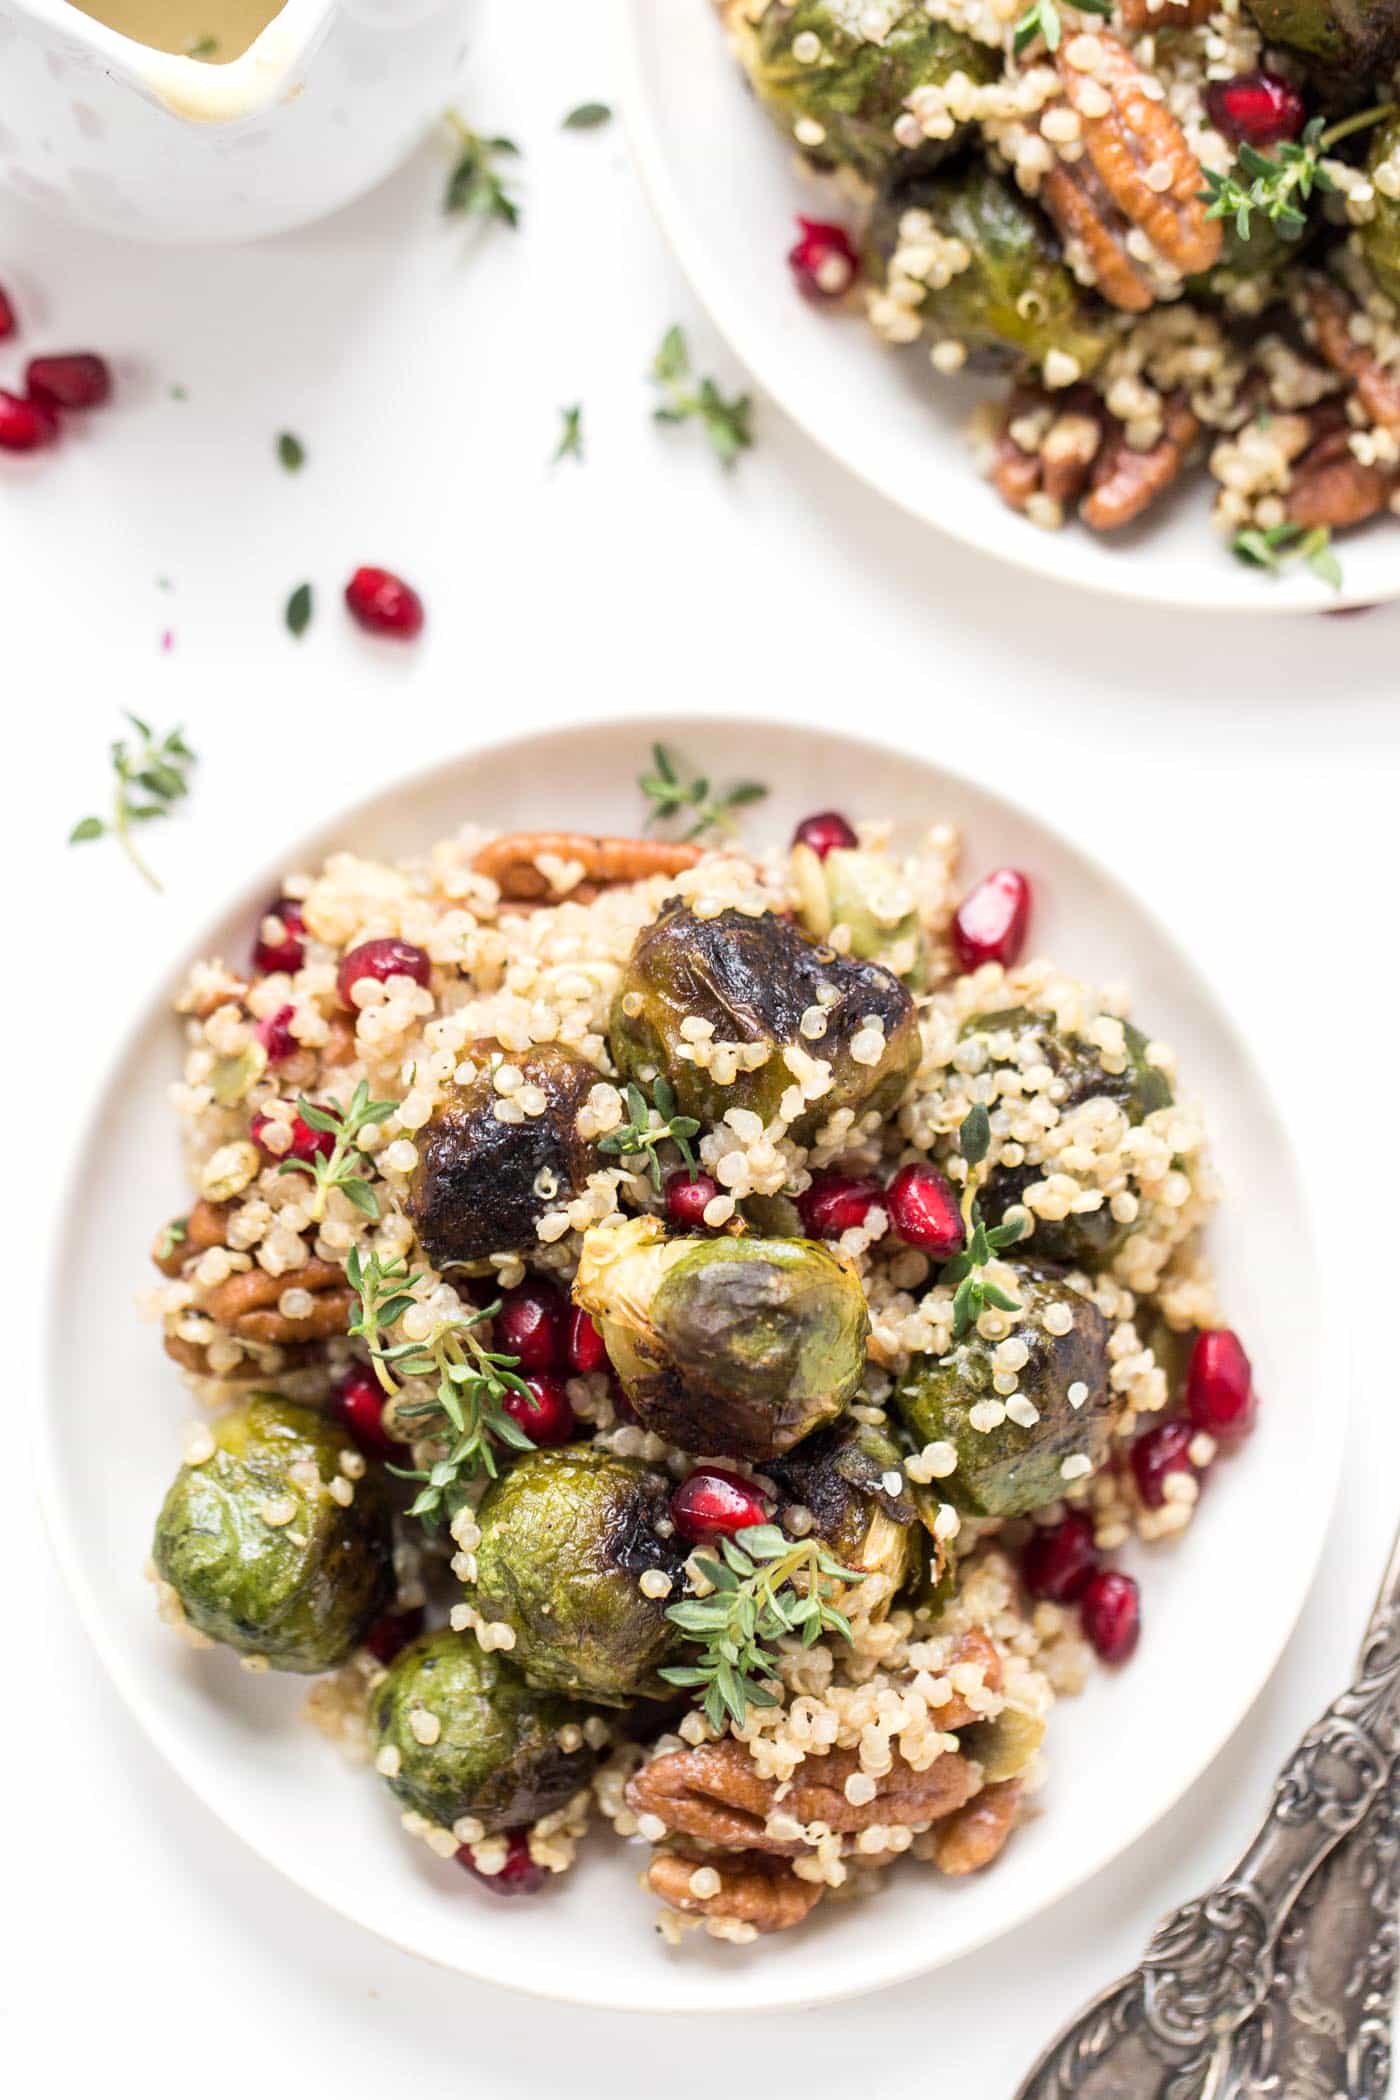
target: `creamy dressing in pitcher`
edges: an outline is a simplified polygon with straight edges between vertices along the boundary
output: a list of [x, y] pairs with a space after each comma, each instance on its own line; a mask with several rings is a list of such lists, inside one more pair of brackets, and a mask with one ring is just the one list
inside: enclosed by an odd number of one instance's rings
[[211, 64], [227, 64], [243, 55], [281, 8], [282, 0], [69, 0], [81, 12], [141, 44], [166, 53], [195, 58]]

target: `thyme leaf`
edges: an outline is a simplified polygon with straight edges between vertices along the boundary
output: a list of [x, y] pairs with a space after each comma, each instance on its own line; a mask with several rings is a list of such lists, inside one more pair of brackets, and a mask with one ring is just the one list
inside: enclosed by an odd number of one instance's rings
[[732, 837], [736, 829], [731, 812], [764, 800], [769, 792], [765, 785], [746, 780], [712, 797], [709, 779], [703, 775], [683, 780], [675, 755], [659, 742], [652, 746], [653, 772], [639, 776], [638, 784], [651, 806], [644, 828], [693, 811], [693, 821], [682, 837], [689, 843], [713, 829]]
[[653, 1084], [650, 1104], [641, 1087], [630, 1081], [624, 1089], [630, 1121], [598, 1142], [598, 1152], [623, 1157], [644, 1156], [655, 1191], [660, 1194], [664, 1183], [658, 1148], [668, 1141], [676, 1146], [689, 1173], [697, 1172], [695, 1156], [688, 1141], [701, 1129], [697, 1119], [678, 1114], [675, 1092], [669, 1081], [659, 1076]]
[[303, 1121], [313, 1130], [333, 1136], [333, 1145], [328, 1154], [314, 1153], [310, 1159], [283, 1159], [278, 1172], [308, 1174], [316, 1184], [310, 1216], [317, 1222], [324, 1216], [326, 1198], [336, 1188], [370, 1221], [377, 1221], [380, 1214], [379, 1198], [365, 1177], [374, 1170], [372, 1162], [356, 1143], [361, 1131], [385, 1120], [397, 1110], [397, 1102], [371, 1100], [367, 1081], [359, 1082], [346, 1109], [337, 1103], [314, 1105], [304, 1095], [298, 1097], [297, 1110]]
[[455, 110], [447, 110], [446, 120], [456, 137], [459, 151], [446, 185], [442, 209], [449, 215], [460, 214], [493, 220], [514, 229], [520, 224], [520, 206], [494, 163], [503, 158], [519, 158], [520, 149], [509, 137], [484, 137], [473, 130]]
[[959, 1127], [959, 1148], [968, 1169], [961, 1206], [965, 1231], [964, 1249], [941, 1266], [937, 1282], [954, 1290], [953, 1335], [956, 1341], [974, 1327], [983, 1310], [991, 1306], [1006, 1312], [1020, 1311], [1020, 1304], [985, 1275], [985, 1268], [1006, 1248], [1026, 1237], [1034, 1228], [1026, 1212], [1018, 1207], [1008, 1211], [999, 1226], [987, 1227], [977, 1198], [985, 1176], [979, 1175], [991, 1145], [990, 1117], [984, 1104], [975, 1103]]
[[706, 1596], [688, 1596], [664, 1614], [700, 1652], [695, 1663], [664, 1667], [659, 1674], [668, 1682], [702, 1694], [703, 1711], [716, 1729], [724, 1728], [726, 1717], [741, 1726], [749, 1709], [777, 1705], [778, 1641], [794, 1637], [811, 1647], [826, 1633], [850, 1640], [850, 1623], [830, 1599], [835, 1586], [860, 1580], [812, 1538], [793, 1541], [775, 1524], [749, 1527], [720, 1542], [718, 1553], [697, 1553], [692, 1564], [711, 1589]]
[[110, 762], [115, 779], [110, 817], [86, 816], [73, 826], [68, 838], [70, 844], [88, 842], [107, 836], [115, 837], [130, 861], [155, 890], [162, 886], [135, 846], [133, 826], [166, 817], [189, 793], [189, 771], [197, 760], [178, 727], [159, 739], [150, 724], [128, 712], [126, 716], [138, 740], [118, 739], [110, 745]]
[[731, 469], [742, 452], [754, 445], [750, 425], [752, 402], [749, 393], [726, 397], [711, 378], [694, 378], [687, 343], [680, 326], [673, 326], [665, 333], [649, 372], [653, 384], [663, 397], [654, 411], [654, 421], [673, 426], [697, 419], [715, 455], [726, 469]]
[[284, 623], [294, 638], [300, 639], [310, 624], [314, 608], [313, 591], [310, 582], [304, 582], [291, 591], [284, 610]]
[[1305, 530], [1297, 524], [1286, 522], [1271, 528], [1245, 527], [1236, 533], [1230, 543], [1232, 552], [1246, 564], [1264, 569], [1272, 574], [1281, 574], [1286, 560], [1300, 558], [1317, 578], [1334, 589], [1341, 589], [1343, 580], [1342, 570], [1332, 545], [1329, 527], [1320, 526]]
[[609, 104], [599, 101], [590, 101], [581, 104], [570, 110], [562, 121], [562, 128], [573, 131], [598, 129], [611, 123], [613, 113]]
[[1335, 191], [1337, 184], [1321, 164], [1323, 156], [1344, 139], [1395, 115], [1397, 104], [1389, 102], [1366, 109], [1328, 127], [1324, 117], [1315, 117], [1307, 124], [1298, 140], [1280, 142], [1270, 154], [1246, 143], [1240, 145], [1235, 164], [1226, 174], [1205, 171], [1205, 188], [1197, 194], [1207, 207], [1206, 217], [1232, 220], [1242, 243], [1250, 240], [1256, 215], [1274, 226], [1284, 240], [1297, 240], [1308, 225], [1305, 207], [1314, 192]]
[[556, 465], [568, 457], [582, 462], [584, 458], [583, 411], [582, 404], [576, 404], [560, 409], [561, 432], [551, 463]]
[[[1017, 22], [1013, 34], [1013, 51], [1018, 57], [1039, 35], [1050, 53], [1057, 51], [1062, 40], [1063, 26], [1057, 0], [1033, 0]], [[1112, 0], [1069, 0], [1077, 13], [1106, 17], [1112, 13]]]
[[304, 465], [306, 456], [304, 445], [294, 433], [284, 430], [277, 438], [277, 457], [283, 468], [289, 472], [297, 472]]

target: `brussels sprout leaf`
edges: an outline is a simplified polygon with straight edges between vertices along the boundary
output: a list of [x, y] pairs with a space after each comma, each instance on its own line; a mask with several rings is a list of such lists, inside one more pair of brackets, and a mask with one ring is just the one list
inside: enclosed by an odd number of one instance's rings
[[859, 1573], [842, 1566], [815, 1539], [792, 1540], [775, 1524], [750, 1527], [719, 1543], [719, 1552], [697, 1552], [691, 1564], [709, 1594], [687, 1598], [667, 1610], [666, 1618], [703, 1652], [696, 1663], [662, 1668], [661, 1677], [680, 1688], [703, 1692], [702, 1707], [714, 1728], [723, 1729], [727, 1719], [741, 1725], [749, 1708], [777, 1705], [777, 1641], [794, 1636], [810, 1647], [826, 1632], [850, 1640], [851, 1628], [845, 1616], [830, 1600], [833, 1585], [860, 1581]]

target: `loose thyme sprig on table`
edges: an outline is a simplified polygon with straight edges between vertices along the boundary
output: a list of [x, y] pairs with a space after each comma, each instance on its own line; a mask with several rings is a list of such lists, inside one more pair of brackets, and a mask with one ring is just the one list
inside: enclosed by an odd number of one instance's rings
[[520, 148], [507, 137], [485, 137], [475, 132], [455, 110], [449, 109], [444, 118], [458, 140], [459, 154], [448, 179], [443, 202], [444, 212], [493, 219], [514, 229], [519, 225], [521, 214], [519, 204], [492, 163], [501, 158], [519, 158]]
[[673, 325], [665, 334], [653, 361], [649, 377], [665, 398], [654, 411], [654, 421], [674, 425], [698, 419], [716, 456], [726, 469], [732, 468], [741, 452], [753, 446], [750, 422], [752, 403], [748, 393], [726, 398], [710, 377], [694, 381], [688, 348], [682, 328]]
[[1231, 551], [1246, 564], [1280, 575], [1287, 560], [1297, 557], [1323, 582], [1335, 589], [1341, 589], [1343, 580], [1341, 567], [1331, 543], [1330, 528], [1320, 526], [1306, 530], [1294, 523], [1286, 522], [1272, 527], [1245, 527], [1236, 533], [1230, 543]]
[[1307, 215], [1301, 208], [1314, 192], [1334, 192], [1338, 185], [1321, 165], [1322, 157], [1346, 138], [1391, 117], [1398, 107], [1387, 101], [1328, 126], [1322, 116], [1310, 120], [1297, 141], [1282, 142], [1269, 154], [1246, 143], [1240, 145], [1234, 167], [1226, 175], [1205, 171], [1205, 189], [1198, 194], [1210, 218], [1233, 219], [1239, 240], [1249, 242], [1255, 213], [1276, 227], [1282, 238], [1296, 241], [1306, 229]]
[[[1040, 35], [1050, 53], [1057, 51], [1062, 41], [1063, 27], [1057, 0], [1031, 0], [1031, 4], [1017, 22], [1013, 34], [1013, 51], [1018, 57]], [[1068, 0], [1075, 12], [1107, 18], [1112, 12], [1112, 0]]]
[[551, 463], [557, 464], [567, 458], [584, 461], [583, 410], [582, 404], [573, 404], [560, 409], [561, 431]]
[[317, 1184], [310, 1215], [317, 1222], [323, 1217], [328, 1192], [337, 1188], [369, 1219], [376, 1222], [380, 1214], [379, 1198], [364, 1177], [372, 1168], [371, 1159], [356, 1146], [360, 1131], [387, 1119], [397, 1109], [397, 1102], [370, 1100], [367, 1082], [361, 1080], [345, 1109], [337, 1102], [318, 1105], [299, 1095], [296, 1108], [303, 1121], [313, 1130], [334, 1136], [334, 1146], [328, 1155], [314, 1154], [308, 1159], [284, 1159], [279, 1166], [279, 1173], [305, 1173]]
[[730, 837], [737, 831], [731, 812], [766, 799], [769, 789], [760, 783], [745, 781], [712, 797], [708, 776], [696, 776], [688, 781], [682, 778], [674, 755], [658, 742], [652, 746], [653, 773], [639, 776], [638, 785], [652, 806], [645, 820], [645, 828], [692, 811], [695, 819], [683, 835], [685, 842], [693, 842], [709, 830], [717, 830]]
[[720, 1542], [719, 1554], [696, 1552], [692, 1563], [713, 1593], [686, 1599], [667, 1609], [666, 1618], [703, 1651], [697, 1663], [664, 1667], [659, 1675], [680, 1688], [703, 1692], [702, 1708], [714, 1728], [723, 1728], [726, 1715], [742, 1725], [749, 1707], [766, 1708], [779, 1702], [771, 1681], [777, 1676], [777, 1642], [793, 1636], [810, 1648], [826, 1633], [851, 1640], [850, 1623], [827, 1597], [831, 1585], [860, 1581], [859, 1572], [847, 1569], [814, 1539], [792, 1540], [776, 1524], [749, 1527]]
[[178, 727], [158, 741], [153, 727], [129, 712], [125, 716], [139, 736], [138, 744], [122, 738], [110, 745], [110, 759], [115, 778], [111, 818], [88, 816], [78, 822], [69, 834], [69, 844], [92, 841], [107, 835], [114, 836], [132, 864], [155, 890], [163, 887], [136, 847], [132, 833], [136, 825], [169, 816], [173, 808], [189, 794], [188, 773], [197, 760]]
[[347, 1276], [360, 1301], [360, 1315], [348, 1332], [365, 1340], [381, 1387], [390, 1398], [399, 1399], [405, 1378], [436, 1380], [433, 1398], [401, 1403], [396, 1411], [399, 1422], [419, 1428], [426, 1437], [447, 1436], [449, 1449], [426, 1469], [388, 1468], [398, 1477], [422, 1483], [409, 1512], [431, 1527], [449, 1523], [468, 1499], [468, 1486], [482, 1475], [497, 1477], [496, 1442], [522, 1452], [534, 1449], [533, 1441], [502, 1407], [507, 1393], [520, 1393], [533, 1405], [530, 1388], [517, 1373], [518, 1356], [490, 1350], [476, 1333], [500, 1312], [500, 1302], [437, 1323], [424, 1339], [387, 1344], [385, 1336], [417, 1302], [412, 1289], [422, 1279], [398, 1259], [385, 1266], [376, 1252], [364, 1257], [353, 1247], [346, 1261]]
[[619, 1157], [646, 1155], [648, 1173], [658, 1195], [662, 1192], [663, 1174], [658, 1154], [661, 1145], [669, 1141], [676, 1146], [689, 1173], [697, 1172], [696, 1159], [688, 1141], [701, 1129], [697, 1119], [678, 1114], [676, 1096], [669, 1081], [659, 1076], [653, 1084], [651, 1104], [640, 1086], [630, 1081], [626, 1086], [625, 1095], [630, 1121], [598, 1142], [598, 1152]]
[[937, 1282], [955, 1289], [953, 1309], [953, 1336], [958, 1340], [975, 1325], [982, 1311], [990, 1306], [1008, 1312], [1020, 1311], [1020, 1304], [981, 1273], [1000, 1251], [1026, 1237], [1031, 1227], [1026, 1211], [1016, 1208], [1009, 1211], [1000, 1225], [988, 1228], [982, 1216], [977, 1196], [984, 1178], [977, 1175], [991, 1145], [990, 1119], [986, 1107], [979, 1103], [971, 1108], [959, 1127], [959, 1146], [968, 1169], [961, 1206], [966, 1232], [965, 1250], [941, 1265]]

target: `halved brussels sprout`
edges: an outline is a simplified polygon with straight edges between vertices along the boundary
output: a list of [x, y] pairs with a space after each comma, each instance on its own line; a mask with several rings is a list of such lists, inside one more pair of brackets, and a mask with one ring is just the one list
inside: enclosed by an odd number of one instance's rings
[[751, 1237], [665, 1240], [657, 1220], [648, 1217], [593, 1228], [585, 1235], [574, 1290], [577, 1301], [594, 1319], [636, 1414], [650, 1430], [695, 1453], [764, 1460], [776, 1456], [837, 1415], [858, 1389], [864, 1370], [869, 1318], [863, 1289], [851, 1262], [819, 1242]]
[[1266, 42], [1294, 52], [1306, 62], [1317, 85], [1334, 101], [1357, 99], [1400, 54], [1400, 0], [1245, 0], [1245, 9]]
[[[1087, 1457], [1095, 1471], [1107, 1454], [1112, 1408], [1108, 1379], [1108, 1323], [1091, 1301], [1062, 1278], [1026, 1263], [1007, 1263], [1020, 1309], [1010, 1316], [1009, 1337], [1023, 1344], [1028, 1356], [1018, 1375], [1018, 1393], [1038, 1410], [1036, 1422], [1026, 1427], [1007, 1416], [994, 1427], [977, 1429], [970, 1417], [982, 1404], [1005, 1401], [995, 1387], [996, 1347], [972, 1329], [941, 1358], [916, 1355], [897, 1387], [895, 1406], [918, 1443], [947, 1442], [957, 1454], [957, 1471], [937, 1482], [941, 1497], [964, 1513], [979, 1517], [1021, 1516], [1060, 1497], [1066, 1485], [1061, 1467], [1067, 1457]], [[1046, 1326], [1047, 1313], [1057, 1328], [1068, 1315], [1070, 1325], [1062, 1334]]]
[[[945, 173], [898, 178], [879, 200], [870, 228], [871, 274], [925, 285], [917, 308], [934, 338], [954, 338], [971, 350], [1011, 351], [1041, 365], [1052, 350], [1072, 357], [1083, 376], [1095, 369], [1113, 338], [1110, 325], [1076, 282], [1063, 259], [1059, 240], [1047, 219], [1007, 181], [976, 157]], [[960, 243], [971, 260], [943, 281], [951, 240]]]
[[765, 1468], [784, 1500], [812, 1511], [813, 1530], [839, 1562], [863, 1575], [884, 1574], [892, 1598], [918, 1570], [919, 1527], [916, 1503], [903, 1478], [901, 1450], [886, 1429], [848, 1417], [812, 1435], [795, 1450]]
[[1045, 1719], [1009, 1704], [997, 1716], [973, 1723], [957, 1731], [960, 1752], [975, 1760], [982, 1768], [984, 1784], [998, 1784], [1019, 1776], [1029, 1765], [1039, 1749], [1046, 1731]]
[[[566, 1751], [559, 1742], [561, 1729], [583, 1723], [588, 1709], [531, 1687], [513, 1664], [497, 1653], [483, 1651], [474, 1634], [444, 1629], [421, 1638], [400, 1653], [372, 1694], [369, 1716], [374, 1751], [391, 1747], [397, 1754], [397, 1769], [385, 1777], [394, 1795], [438, 1825], [450, 1829], [459, 1818], [474, 1817], [489, 1833], [529, 1823], [561, 1806], [587, 1782], [597, 1756], [586, 1744]], [[421, 1722], [413, 1725], [418, 1714], [437, 1724], [436, 1734]]]
[[[1360, 229], [1358, 241], [1375, 284], [1390, 299], [1400, 306], [1400, 200], [1376, 190], [1374, 204], [1374, 217]], [[1400, 114], [1377, 129], [1368, 159], [1368, 170], [1373, 174], [1386, 161], [1400, 161]]]
[[181, 1468], [165, 1499], [156, 1526], [153, 1554], [158, 1574], [174, 1587], [189, 1623], [211, 1638], [286, 1671], [310, 1673], [329, 1669], [344, 1661], [384, 1607], [393, 1589], [391, 1526], [382, 1484], [372, 1473], [356, 1480], [348, 1507], [330, 1495], [330, 1484], [347, 1479], [339, 1462], [349, 1446], [346, 1436], [313, 1409], [272, 1395], [255, 1395], [225, 1413], [211, 1426], [216, 1449], [207, 1460]]
[[517, 1635], [511, 1657], [532, 1685], [615, 1706], [639, 1695], [661, 1696], [666, 1688], [655, 1675], [680, 1638], [665, 1618], [666, 1601], [643, 1594], [638, 1579], [649, 1570], [663, 1570], [674, 1579], [685, 1556], [684, 1543], [656, 1528], [668, 1518], [670, 1483], [664, 1474], [638, 1460], [622, 1458], [587, 1444], [525, 1454], [487, 1490], [476, 1515], [481, 1534], [473, 1601], [484, 1620], [509, 1624]]
[[882, 960], [900, 979], [918, 986], [924, 981], [926, 963], [922, 927], [907, 884], [887, 855], [868, 850], [832, 848], [823, 859], [804, 843], [792, 849], [791, 861], [803, 927], [817, 940], [827, 942], [837, 926], [847, 929], [850, 953], [868, 960]]
[[578, 1136], [577, 1114], [600, 1076], [595, 1066], [560, 1045], [544, 1044], [506, 1058], [494, 1052], [496, 1065], [507, 1061], [521, 1072], [524, 1085], [540, 1088], [547, 1100], [543, 1113], [503, 1123], [494, 1112], [503, 1099], [493, 1088], [489, 1046], [478, 1046], [473, 1055], [484, 1066], [479, 1077], [463, 1088], [454, 1086], [418, 1137], [419, 1160], [405, 1207], [426, 1255], [435, 1267], [482, 1260], [489, 1254], [535, 1246], [538, 1218], [578, 1192], [598, 1163], [592, 1145]]
[[[638, 936], [613, 1004], [609, 1024], [610, 1048], [621, 1073], [647, 1085], [659, 1071], [670, 1081], [683, 1113], [713, 1124], [731, 1108], [750, 1108], [769, 1122], [796, 1081], [785, 1051], [804, 1072], [815, 1059], [832, 1066], [832, 1086], [789, 1122], [794, 1135], [803, 1142], [838, 1108], [889, 1113], [899, 1101], [919, 1062], [920, 1047], [912, 999], [895, 976], [875, 963], [843, 957], [806, 939], [795, 927], [773, 913], [752, 916], [731, 908], [704, 920], [675, 899]], [[870, 1063], [852, 1055], [858, 1038], [864, 1056], [874, 1022], [883, 1030], [884, 1046]], [[741, 1046], [736, 1069], [727, 1085], [714, 1075], [725, 1070], [725, 1044]], [[813, 1011], [826, 1014], [825, 1030], [814, 1036], [802, 1033], [803, 1016]], [[709, 1022], [713, 1034], [698, 1042], [683, 1029], [686, 1022]]]
[[[906, 153], [894, 133], [909, 96], [919, 87], [944, 85], [959, 71], [978, 84], [993, 80], [1001, 68], [1001, 53], [932, 17], [922, 0], [910, 0], [883, 11], [882, 34], [872, 34], [870, 0], [774, 0], [758, 9], [748, 0], [727, 0], [725, 15], [736, 50], [761, 101], [810, 162], [821, 168], [848, 167], [873, 184]], [[918, 150], [920, 161], [931, 161], [950, 150], [951, 140], [925, 142]]]

